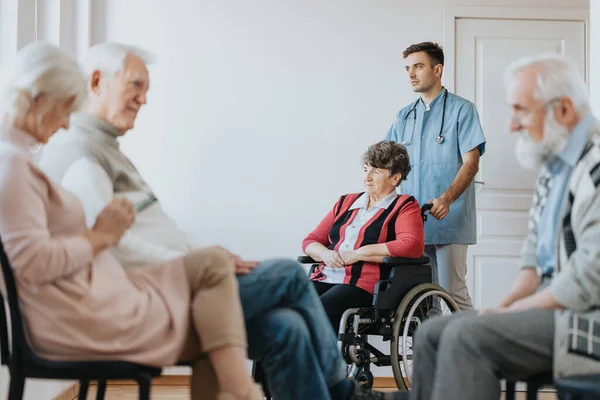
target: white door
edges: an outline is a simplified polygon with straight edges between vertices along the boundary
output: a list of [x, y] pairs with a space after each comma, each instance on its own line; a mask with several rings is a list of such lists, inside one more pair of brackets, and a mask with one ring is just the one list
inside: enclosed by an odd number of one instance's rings
[[580, 21], [526, 20], [458, 18], [456, 22], [455, 41], [455, 93], [474, 102], [479, 112], [487, 142], [486, 153], [482, 158], [477, 180], [486, 184], [477, 186], [477, 221], [478, 245], [470, 247], [468, 261], [469, 289], [476, 307], [488, 307], [496, 305], [512, 285], [518, 269], [517, 262], [522, 241], [527, 231], [527, 219], [536, 172], [522, 169], [515, 159], [514, 148], [516, 137], [508, 134], [509, 110], [504, 101], [503, 71], [510, 62], [521, 57], [538, 53], [556, 52], [571, 57], [584, 73], [586, 56], [585, 23]]

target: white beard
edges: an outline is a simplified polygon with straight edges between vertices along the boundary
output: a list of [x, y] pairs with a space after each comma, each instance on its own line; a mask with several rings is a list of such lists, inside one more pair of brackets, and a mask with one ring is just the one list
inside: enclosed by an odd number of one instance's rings
[[553, 112], [549, 112], [545, 120], [545, 127], [542, 142], [539, 143], [532, 140], [527, 131], [520, 131], [515, 149], [515, 153], [518, 161], [525, 169], [536, 169], [560, 153], [566, 145], [569, 133], [568, 128], [558, 123], [553, 116]]

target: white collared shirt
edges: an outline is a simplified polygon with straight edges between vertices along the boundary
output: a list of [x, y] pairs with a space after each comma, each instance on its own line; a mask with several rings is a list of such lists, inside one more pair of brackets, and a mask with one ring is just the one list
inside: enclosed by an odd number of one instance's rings
[[[360, 197], [359, 196], [348, 210], [359, 210], [351, 222], [345, 229], [344, 239], [338, 249], [339, 254], [354, 250], [361, 230], [368, 221], [372, 219], [379, 210], [385, 210], [391, 205], [398, 195], [395, 190], [383, 198], [370, 208], [368, 208], [369, 197], [367, 193], [363, 193]], [[337, 268], [323, 267], [322, 273], [327, 277], [320, 282], [335, 284], [339, 284], [343, 283], [345, 276], [345, 268]]]

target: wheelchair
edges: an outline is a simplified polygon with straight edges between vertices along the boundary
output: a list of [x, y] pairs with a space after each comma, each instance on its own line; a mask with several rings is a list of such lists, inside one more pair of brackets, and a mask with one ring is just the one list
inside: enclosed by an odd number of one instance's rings
[[[341, 319], [338, 334], [338, 345], [348, 366], [348, 377], [371, 389], [373, 385], [374, 377], [371, 371], [371, 365], [392, 367], [395, 383], [399, 390], [411, 390], [413, 354], [412, 349], [413, 337], [420, 325], [429, 318], [441, 315], [447, 315], [459, 311], [457, 304], [441, 286], [432, 283], [432, 270], [426, 255], [415, 259], [392, 257], [385, 257], [380, 265], [393, 267], [388, 279], [380, 281], [375, 285], [372, 306], [363, 308], [352, 308], [345, 311]], [[254, 379], [262, 384], [267, 399], [272, 399], [268, 389], [267, 379], [259, 362], [255, 362], [253, 369]], [[389, 341], [390, 349], [389, 354], [385, 354], [368, 342], [369, 336], [381, 336], [384, 342]], [[309, 275], [320, 264], [308, 256], [299, 256], [296, 261], [303, 264], [312, 264]], [[427, 218], [426, 214], [431, 208], [432, 204], [426, 204], [421, 209], [421, 216], [425, 222]]]
[[[341, 320], [338, 333], [338, 343], [344, 359], [348, 365], [349, 377], [372, 389], [374, 379], [371, 370], [371, 364], [378, 366], [391, 366], [396, 384], [399, 390], [411, 390], [413, 353], [412, 348], [413, 337], [418, 328], [426, 319], [440, 315], [446, 315], [459, 311], [457, 304], [447, 292], [440, 286], [432, 283], [432, 272], [428, 257], [423, 256], [416, 259], [385, 257], [381, 264], [392, 268], [389, 278], [378, 282], [374, 290], [372, 306], [365, 308], [352, 308], [345, 311]], [[369, 336], [379, 336], [390, 343], [390, 354], [385, 354], [368, 342]], [[297, 261], [304, 264], [312, 264], [311, 273], [318, 264], [309, 256], [300, 256]], [[426, 214], [431, 208], [432, 204], [426, 204], [420, 209], [423, 220], [427, 218]]]

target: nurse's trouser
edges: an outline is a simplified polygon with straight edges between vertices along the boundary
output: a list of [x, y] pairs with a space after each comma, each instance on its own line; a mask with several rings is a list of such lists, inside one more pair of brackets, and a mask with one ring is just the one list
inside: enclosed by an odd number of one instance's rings
[[468, 292], [466, 279], [467, 267], [466, 262], [468, 245], [458, 244], [450, 244], [446, 245], [425, 245], [425, 254], [430, 258], [430, 264], [432, 268], [432, 275], [433, 283], [439, 284], [442, 287], [452, 296], [461, 310], [469, 310], [473, 308], [472, 301]]

